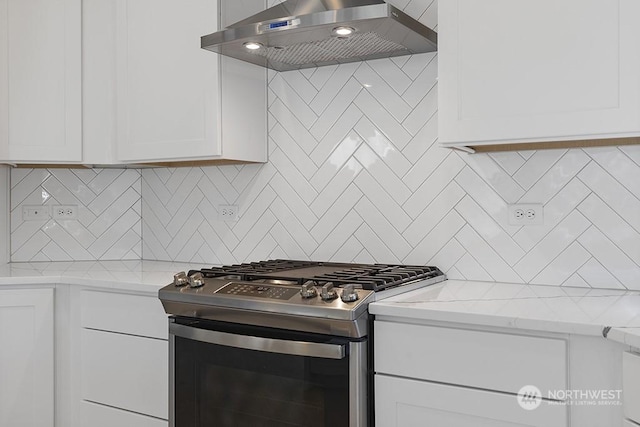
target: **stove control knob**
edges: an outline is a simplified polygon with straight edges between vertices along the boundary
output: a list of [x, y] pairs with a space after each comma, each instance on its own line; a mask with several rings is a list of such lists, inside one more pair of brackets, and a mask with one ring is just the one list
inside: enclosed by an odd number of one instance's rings
[[184, 271], [183, 271], [174, 275], [174, 285], [177, 287], [181, 287], [185, 286], [189, 284], [189, 280]]
[[198, 288], [203, 286], [204, 284], [204, 279], [202, 273], [198, 272], [196, 272], [189, 276], [189, 286], [192, 288]]
[[315, 286], [317, 282], [311, 281], [306, 281], [302, 286], [300, 292], [301, 295], [303, 299], [313, 298], [317, 296], [318, 294], [317, 290]]
[[353, 284], [346, 284], [342, 289], [341, 300], [346, 303], [351, 302], [357, 301], [359, 297], [357, 292]]
[[334, 299], [338, 297], [337, 291], [333, 289], [333, 283], [329, 282], [322, 286], [321, 291], [321, 296], [322, 300], [327, 301], [333, 300]]

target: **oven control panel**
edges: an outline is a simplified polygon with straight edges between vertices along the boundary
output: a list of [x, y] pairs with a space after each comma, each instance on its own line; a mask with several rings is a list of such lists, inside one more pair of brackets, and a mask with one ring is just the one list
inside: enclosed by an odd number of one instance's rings
[[287, 300], [298, 294], [299, 290], [295, 288], [279, 286], [274, 286], [262, 284], [254, 284], [231, 282], [216, 291], [217, 294], [234, 295], [242, 297], [254, 297], [281, 300]]

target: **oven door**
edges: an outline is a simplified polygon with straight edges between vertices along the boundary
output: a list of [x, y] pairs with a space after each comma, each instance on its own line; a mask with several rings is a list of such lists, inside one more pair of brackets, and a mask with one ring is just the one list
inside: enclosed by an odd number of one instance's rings
[[369, 409], [367, 402], [367, 340], [354, 341], [344, 338], [178, 317], [170, 319], [170, 427], [257, 427], [303, 426], [308, 427], [366, 427]]

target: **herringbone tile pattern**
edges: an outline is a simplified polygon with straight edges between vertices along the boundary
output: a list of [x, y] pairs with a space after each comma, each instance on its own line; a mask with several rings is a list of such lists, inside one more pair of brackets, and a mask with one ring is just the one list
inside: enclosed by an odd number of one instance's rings
[[[143, 252], [145, 258], [216, 263], [231, 263], [278, 257], [363, 262], [396, 262], [439, 265], [453, 278], [561, 285], [640, 289], [640, 147], [604, 148], [466, 155], [442, 149], [437, 146], [437, 55], [428, 54], [269, 75], [269, 126], [270, 160], [266, 165], [212, 167], [189, 169], [156, 169], [143, 171]], [[508, 224], [507, 204], [518, 202], [544, 203], [546, 220], [544, 226], [515, 227]], [[393, 3], [432, 27], [436, 26], [437, 0], [406, 0]], [[236, 223], [216, 220], [218, 204], [239, 204], [242, 218]]]
[[[111, 260], [141, 259], [141, 175], [138, 170], [102, 169], [12, 169], [11, 176], [11, 257], [12, 262], [25, 261]], [[51, 218], [40, 221], [22, 221], [22, 205], [42, 205], [49, 208], [53, 205], [78, 205], [78, 216], [76, 220], [57, 221]]]
[[[142, 195], [142, 256], [147, 259], [223, 264], [279, 257], [300, 259], [431, 264], [441, 267], [452, 278], [573, 286], [640, 289], [640, 147], [598, 148], [466, 155], [437, 147], [437, 55], [428, 54], [269, 75], [269, 164], [259, 165], [143, 170], [141, 187], [129, 186]], [[97, 250], [101, 236], [125, 236], [126, 226], [112, 233], [108, 221], [98, 221], [99, 211], [92, 211], [85, 228], [93, 230], [90, 239], [66, 229], [67, 237], [52, 233], [62, 226], [24, 224], [15, 218], [17, 205], [27, 201], [42, 202], [43, 190], [50, 197], [62, 197], [56, 188], [32, 184], [78, 171], [12, 171], [12, 259], [58, 259], [63, 252], [72, 259], [99, 258], [116, 249]], [[519, 202], [544, 204], [544, 226], [515, 227], [508, 224], [507, 204]], [[437, 0], [399, 0], [392, 3], [431, 26], [436, 27]], [[97, 171], [85, 184], [91, 191], [71, 194], [87, 207], [107, 184], [93, 188], [90, 184], [103, 172]], [[221, 204], [238, 204], [241, 218], [236, 222], [217, 221], [217, 207]], [[129, 190], [125, 187], [102, 201], [104, 209]], [[118, 255], [131, 258], [141, 253], [135, 243]], [[118, 218], [140, 211], [134, 201]], [[135, 235], [139, 222], [130, 227]]]

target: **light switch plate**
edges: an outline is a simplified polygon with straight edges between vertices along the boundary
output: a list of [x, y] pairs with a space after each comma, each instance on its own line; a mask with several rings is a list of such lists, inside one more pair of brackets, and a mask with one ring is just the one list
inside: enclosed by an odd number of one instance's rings
[[22, 205], [22, 217], [23, 221], [37, 221], [46, 220], [50, 218], [50, 213], [49, 206], [39, 205]]

